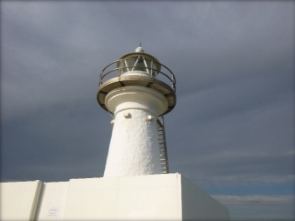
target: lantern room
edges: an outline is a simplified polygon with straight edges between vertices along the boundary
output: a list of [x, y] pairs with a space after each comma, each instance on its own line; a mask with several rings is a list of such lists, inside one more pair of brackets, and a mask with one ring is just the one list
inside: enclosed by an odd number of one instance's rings
[[118, 60], [116, 66], [118, 70], [120, 75], [125, 76], [131, 75], [146, 76], [156, 77], [159, 72], [160, 72], [161, 68], [161, 66], [159, 62], [156, 58], [151, 55], [144, 53], [144, 51], [142, 47], [137, 47], [139, 48], [136, 48], [135, 52], [124, 55]]

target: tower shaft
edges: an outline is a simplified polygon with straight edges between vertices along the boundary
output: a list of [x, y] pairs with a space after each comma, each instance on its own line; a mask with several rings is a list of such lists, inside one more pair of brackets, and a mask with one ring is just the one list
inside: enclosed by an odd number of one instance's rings
[[157, 125], [157, 117], [167, 109], [168, 104], [165, 97], [160, 93], [155, 90], [138, 86], [127, 86], [111, 91], [106, 97], [105, 102], [107, 107], [114, 115], [113, 123], [114, 123], [104, 175], [104, 177], [125, 176], [133, 176], [153, 174], [161, 174], [161, 168], [160, 151], [158, 138]]

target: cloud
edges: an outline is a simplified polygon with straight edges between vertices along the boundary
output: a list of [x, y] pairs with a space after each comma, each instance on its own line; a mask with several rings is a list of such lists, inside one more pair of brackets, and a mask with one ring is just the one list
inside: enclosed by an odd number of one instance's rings
[[255, 202], [257, 203], [274, 204], [281, 203], [286, 204], [290, 204], [294, 203], [295, 197], [295, 196], [291, 195], [285, 196], [275, 196], [255, 195], [240, 196], [222, 195], [212, 195], [212, 197], [228, 205], [233, 204], [239, 204]]
[[[213, 195], [211, 196], [220, 202], [227, 207], [230, 211], [230, 216], [231, 220], [294, 220], [294, 209], [295, 199], [294, 195], [267, 196], [263, 195], [249, 195], [243, 196], [221, 195]], [[266, 214], [265, 211], [269, 211]]]

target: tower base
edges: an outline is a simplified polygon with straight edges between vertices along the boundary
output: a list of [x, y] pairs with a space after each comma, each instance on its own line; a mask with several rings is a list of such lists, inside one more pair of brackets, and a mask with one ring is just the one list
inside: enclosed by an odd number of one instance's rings
[[[220, 220], [229, 220], [229, 214], [228, 209], [200, 189], [180, 174], [166, 174], [162, 175], [153, 175], [130, 177], [113, 177], [78, 179], [72, 179], [68, 182], [44, 183], [40, 192], [40, 181], [13, 183], [1, 183], [1, 190], [6, 189], [12, 189], [5, 194], [1, 194], [1, 201], [2, 205], [8, 205], [1, 208], [1, 220], [14, 220], [15, 216], [20, 209], [26, 208], [25, 216], [22, 220], [113, 220]], [[29, 209], [27, 200], [32, 201]], [[25, 188], [26, 192], [21, 190]]]

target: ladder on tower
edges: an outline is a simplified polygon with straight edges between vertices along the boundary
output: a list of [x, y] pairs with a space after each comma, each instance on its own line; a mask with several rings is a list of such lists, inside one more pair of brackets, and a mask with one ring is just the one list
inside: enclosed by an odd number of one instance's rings
[[165, 131], [164, 118], [162, 115], [161, 117], [157, 119], [157, 124], [158, 138], [160, 150], [160, 156], [161, 164], [162, 174], [165, 174], [169, 173], [169, 168], [168, 157], [166, 140]]

